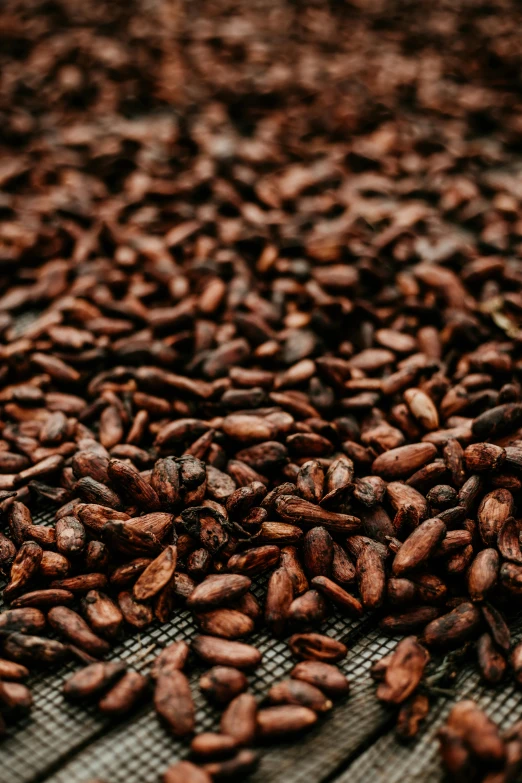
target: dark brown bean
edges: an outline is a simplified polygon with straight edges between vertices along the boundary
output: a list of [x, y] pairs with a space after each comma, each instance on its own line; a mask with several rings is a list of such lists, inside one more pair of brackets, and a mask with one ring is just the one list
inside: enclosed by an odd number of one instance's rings
[[94, 663], [80, 670], [67, 679], [63, 687], [64, 694], [67, 698], [74, 699], [82, 699], [97, 695], [101, 692], [109, 687], [114, 681], [122, 676], [126, 669], [126, 665], [120, 661]]
[[212, 778], [209, 773], [190, 762], [186, 761], [183, 761], [174, 763], [163, 775], [163, 783], [212, 783]]
[[196, 636], [192, 643], [192, 648], [196, 655], [207, 663], [214, 665], [235, 667], [241, 669], [249, 669], [257, 667], [261, 661], [261, 653], [253, 646], [234, 641], [231, 641], [210, 636]]
[[246, 689], [248, 683], [245, 675], [237, 669], [227, 666], [215, 666], [206, 673], [202, 675], [199, 682], [199, 686], [203, 693], [212, 701], [222, 704], [228, 703], [240, 693]]
[[124, 619], [121, 611], [115, 602], [107, 595], [96, 590], [90, 590], [81, 601], [83, 612], [87, 619], [89, 624], [94, 631], [109, 639], [114, 639], [119, 635]]
[[318, 713], [328, 711], [332, 706], [332, 702], [315, 686], [309, 683], [296, 679], [291, 679], [276, 684], [271, 687], [267, 695], [269, 702], [275, 705], [280, 704], [294, 704], [307, 707]]
[[260, 710], [257, 717], [258, 734], [261, 738], [274, 739], [290, 735], [301, 734], [315, 724], [317, 720], [317, 714], [309, 708], [295, 705], [281, 705]]
[[248, 693], [241, 693], [229, 703], [222, 715], [220, 723], [220, 729], [223, 734], [232, 737], [239, 746], [250, 744], [254, 739], [256, 732], [257, 703], [253, 695]]
[[289, 639], [289, 643], [292, 653], [297, 657], [307, 660], [326, 662], [335, 662], [345, 657], [347, 652], [346, 646], [342, 643], [327, 636], [315, 633], [302, 633], [300, 634], [295, 634]]
[[328, 663], [312, 660], [306, 660], [298, 663], [292, 670], [290, 676], [295, 679], [311, 684], [333, 698], [337, 698], [347, 695], [349, 691], [349, 684], [347, 679], [338, 668]]
[[90, 654], [96, 657], [103, 656], [109, 652], [110, 646], [107, 642], [96, 635], [90, 628], [80, 615], [67, 607], [61, 606], [57, 606], [50, 609], [48, 615], [48, 619], [51, 626], [67, 639]]
[[162, 669], [156, 678], [154, 694], [154, 705], [157, 713], [166, 724], [174, 736], [182, 737], [193, 732], [195, 724], [195, 710], [189, 683], [186, 677], [181, 671], [173, 669]]

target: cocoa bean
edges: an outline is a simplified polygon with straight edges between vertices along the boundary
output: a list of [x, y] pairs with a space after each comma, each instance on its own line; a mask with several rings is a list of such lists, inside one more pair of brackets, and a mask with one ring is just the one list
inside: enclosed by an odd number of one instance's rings
[[329, 637], [316, 633], [302, 633], [294, 634], [289, 640], [289, 645], [292, 652], [295, 656], [306, 660], [319, 661], [328, 663], [340, 660], [346, 656], [347, 650], [346, 646], [340, 642]]
[[308, 683], [316, 687], [332, 698], [338, 698], [347, 695], [349, 691], [349, 683], [347, 679], [338, 668], [328, 663], [314, 660], [306, 660], [298, 663], [292, 670], [290, 676], [295, 679]]
[[186, 677], [180, 670], [170, 669], [162, 669], [156, 677], [154, 692], [154, 707], [159, 716], [167, 725], [172, 734], [177, 737], [182, 737], [192, 733], [195, 726], [195, 710], [189, 683]]
[[149, 686], [149, 682], [147, 677], [134, 671], [127, 671], [119, 680], [103, 697], [98, 703], [98, 707], [102, 713], [109, 715], [121, 716], [127, 714], [144, 698]]
[[220, 731], [225, 735], [232, 737], [238, 746], [250, 744], [254, 739], [256, 732], [257, 703], [253, 695], [246, 693], [241, 693], [232, 700], [228, 705], [222, 715], [220, 723]]
[[309, 708], [295, 705], [281, 705], [263, 709], [258, 712], [257, 719], [257, 728], [259, 737], [266, 739], [276, 739], [290, 735], [300, 734], [311, 728], [317, 722], [317, 714]]
[[241, 669], [251, 669], [255, 668], [260, 664], [262, 656], [260, 652], [254, 647], [240, 642], [232, 641], [210, 636], [196, 636], [192, 643], [192, 649], [196, 655], [207, 663], [214, 665], [235, 667]]
[[114, 662], [101, 662], [91, 664], [80, 670], [67, 679], [63, 687], [64, 694], [67, 698], [74, 699], [83, 699], [92, 697], [107, 689], [114, 681], [124, 675], [126, 668], [126, 664], [120, 661]]
[[220, 704], [225, 704], [229, 702], [246, 689], [248, 683], [245, 675], [240, 671], [230, 666], [215, 666], [206, 673], [202, 675], [199, 682], [199, 686], [201, 690], [210, 700]]

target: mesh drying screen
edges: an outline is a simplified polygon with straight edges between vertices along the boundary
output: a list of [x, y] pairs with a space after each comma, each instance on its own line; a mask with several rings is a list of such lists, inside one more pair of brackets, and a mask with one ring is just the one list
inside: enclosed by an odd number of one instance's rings
[[[250, 779], [254, 783], [282, 781], [293, 783], [337, 780], [341, 783], [371, 779], [378, 781], [402, 781], [437, 780], [439, 775], [435, 732], [450, 707], [451, 700], [440, 699], [433, 707], [423, 732], [416, 742], [407, 746], [397, 743], [393, 731], [393, 714], [377, 702], [368, 672], [371, 663], [392, 650], [397, 640], [381, 636], [371, 619], [356, 622], [334, 615], [323, 626], [325, 632], [347, 643], [350, 651], [342, 667], [353, 683], [350, 699], [336, 705], [327, 718], [299, 741], [263, 748], [260, 768]], [[36, 702], [29, 717], [12, 725], [0, 748], [1, 779], [7, 783], [85, 783], [93, 778], [100, 778], [108, 783], [156, 783], [167, 766], [187, 754], [187, 744], [173, 739], [159, 723], [150, 705], [116, 723], [101, 717], [94, 707], [71, 705], [62, 698], [62, 682], [78, 666], [71, 662], [57, 673], [43, 672], [32, 677], [30, 684]], [[134, 634], [113, 650], [111, 657], [127, 659], [137, 670], [145, 671], [161, 647], [175, 639], [189, 639], [197, 632], [189, 612], [179, 610], [167, 625], [149, 627], [144, 633]], [[473, 695], [504, 727], [520, 716], [522, 697], [511, 684], [497, 691], [481, 686], [472, 666], [464, 667], [455, 688], [456, 696]], [[259, 633], [251, 639], [263, 652], [263, 664], [250, 677], [251, 690], [261, 699], [273, 682], [286, 676], [294, 664], [286, 643]], [[198, 731], [218, 727], [219, 713], [208, 704], [194, 686]], [[195, 686], [204, 668], [194, 666], [192, 677]], [[52, 512], [43, 512], [37, 520], [44, 524], [52, 518]]]
[[[337, 778], [336, 783], [361, 783], [370, 779], [376, 783], [398, 783], [402, 781], [437, 781], [443, 779], [438, 754], [437, 731], [445, 719], [456, 699], [441, 700], [433, 706], [423, 731], [414, 746], [401, 744], [395, 738], [393, 731], [383, 735], [354, 761], [347, 771]], [[498, 723], [505, 729], [519, 718], [522, 710], [522, 695], [511, 683], [499, 690], [488, 688], [481, 684], [478, 674], [468, 666], [462, 673], [455, 691], [459, 698], [473, 698]]]

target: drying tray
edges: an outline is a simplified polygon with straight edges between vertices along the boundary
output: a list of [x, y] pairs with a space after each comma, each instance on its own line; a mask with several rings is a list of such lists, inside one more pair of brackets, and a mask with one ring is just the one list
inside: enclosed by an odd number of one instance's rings
[[[249, 783], [377, 783], [409, 783], [442, 780], [435, 734], [454, 702], [461, 698], [472, 697], [505, 729], [522, 716], [522, 693], [511, 681], [496, 689], [483, 685], [473, 663], [464, 664], [453, 687], [454, 696], [437, 698], [416, 740], [407, 744], [398, 742], [394, 733], [394, 712], [380, 704], [375, 697], [375, 686], [369, 675], [370, 665], [391, 651], [399, 638], [383, 637], [373, 616], [356, 621], [332, 614], [320, 630], [347, 644], [349, 653], [340, 666], [352, 683], [349, 699], [336, 704], [327, 717], [303, 737], [292, 742], [262, 746], [260, 767], [249, 778]], [[29, 716], [12, 724], [0, 745], [0, 780], [4, 783], [85, 783], [97, 777], [107, 783], [159, 783], [163, 770], [188, 754], [188, 743], [173, 739], [158, 721], [151, 702], [118, 722], [101, 716], [94, 706], [72, 705], [62, 695], [62, 683], [79, 665], [72, 661], [57, 670], [33, 674], [28, 683], [34, 697], [34, 706]], [[198, 631], [189, 611], [177, 610], [171, 621], [163, 625], [155, 623], [142, 632], [133, 634], [112, 650], [110, 658], [127, 660], [133, 668], [146, 673], [160, 649], [176, 639], [190, 640]], [[263, 652], [263, 663], [249, 678], [251, 692], [261, 699], [273, 683], [286, 677], [295, 663], [285, 641], [274, 640], [265, 632], [259, 632], [248, 639]], [[220, 713], [209, 705], [199, 692], [197, 682], [204, 668], [195, 665], [190, 670], [197, 710], [197, 731], [217, 729]], [[35, 522], [48, 525], [53, 518], [53, 509], [46, 509], [35, 514]], [[515, 637], [522, 631], [522, 621], [517, 621]], [[261, 581], [255, 588], [262, 595]]]

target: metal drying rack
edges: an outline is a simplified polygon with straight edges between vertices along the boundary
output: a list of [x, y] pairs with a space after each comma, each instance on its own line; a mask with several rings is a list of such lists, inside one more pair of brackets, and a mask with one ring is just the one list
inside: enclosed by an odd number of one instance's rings
[[[322, 631], [347, 644], [349, 653], [340, 666], [349, 678], [352, 686], [350, 698], [336, 704], [314, 729], [293, 742], [262, 746], [260, 767], [249, 778], [249, 783], [376, 783], [412, 783], [442, 780], [435, 734], [451, 706], [458, 699], [471, 695], [505, 729], [522, 715], [522, 692], [511, 681], [497, 688], [482, 685], [475, 665], [464, 664], [453, 689], [454, 697], [436, 699], [416, 739], [407, 744], [397, 741], [394, 730], [394, 713], [375, 699], [375, 687], [369, 675], [371, 664], [391, 651], [399, 638], [385, 637], [378, 631], [376, 618], [368, 617], [354, 622], [335, 613], [322, 626]], [[72, 661], [56, 671], [44, 671], [33, 674], [29, 682], [36, 703], [27, 718], [12, 723], [0, 745], [0, 780], [4, 783], [84, 783], [96, 779], [109, 783], [158, 783], [167, 766], [188, 754], [188, 744], [172, 738], [158, 720], [150, 702], [118, 722], [103, 717], [94, 706], [74, 705], [62, 698], [62, 683], [78, 665]], [[110, 658], [127, 660], [137, 670], [145, 672], [161, 648], [176, 639], [190, 640], [197, 631], [191, 613], [178, 609], [169, 623], [155, 623], [143, 632], [135, 633], [113, 649]], [[275, 640], [262, 630], [251, 639], [263, 654], [263, 663], [249, 678], [251, 692], [261, 699], [273, 683], [286, 677], [295, 663], [284, 640]], [[216, 729], [220, 714], [206, 702], [196, 685], [203, 667], [195, 666], [190, 670], [197, 707], [197, 731]], [[52, 508], [35, 514], [36, 524], [50, 524], [54, 514]], [[262, 582], [255, 587], [262, 592]], [[522, 633], [522, 619], [517, 630]]]

